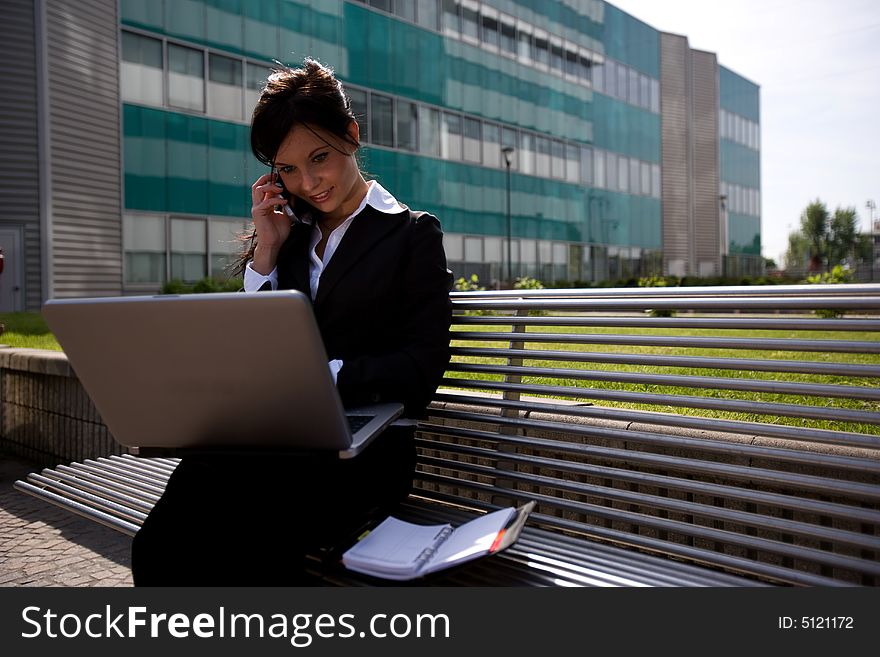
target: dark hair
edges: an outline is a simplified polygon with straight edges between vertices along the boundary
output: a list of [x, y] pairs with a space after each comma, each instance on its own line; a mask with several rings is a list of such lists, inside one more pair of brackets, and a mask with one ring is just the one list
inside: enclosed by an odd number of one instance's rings
[[341, 83], [337, 80], [332, 69], [311, 58], [306, 58], [301, 68], [278, 68], [269, 76], [252, 116], [251, 129], [251, 147], [256, 159], [271, 166], [283, 141], [295, 126], [304, 125], [309, 128], [317, 127], [342, 139], [358, 149], [359, 145], [348, 132], [351, 122], [356, 120], [351, 108], [351, 101], [345, 93]]
[[[257, 160], [271, 167], [283, 142], [295, 126], [302, 125], [312, 131], [317, 128], [337, 137], [357, 149], [360, 145], [349, 132], [350, 124], [357, 119], [351, 109], [351, 102], [332, 69], [311, 58], [306, 58], [301, 67], [293, 68], [280, 65], [269, 76], [252, 115], [250, 136], [252, 151]], [[248, 261], [252, 259], [256, 246], [256, 230], [242, 236], [244, 244], [241, 254], [230, 266], [232, 276], [242, 275]], [[343, 155], [350, 155], [333, 143], [325, 142]], [[301, 205], [306, 202], [295, 199], [295, 203]], [[294, 204], [294, 210], [302, 211]]]

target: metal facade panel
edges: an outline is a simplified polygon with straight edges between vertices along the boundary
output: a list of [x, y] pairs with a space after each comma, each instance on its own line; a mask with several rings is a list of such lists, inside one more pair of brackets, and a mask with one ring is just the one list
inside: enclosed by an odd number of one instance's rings
[[46, 24], [49, 54], [49, 105], [52, 217], [53, 292], [55, 297], [118, 295], [122, 293], [122, 237], [121, 233], [122, 189], [120, 147], [119, 57], [117, 1], [113, 0], [82, 0], [73, 4], [59, 0], [46, 0]]
[[4, 0], [0, 30], [0, 154], [0, 224], [21, 227], [23, 248], [23, 294], [21, 299], [24, 310], [37, 310], [41, 302], [41, 257], [40, 242], [38, 109], [35, 31], [35, 13], [33, 0]]
[[687, 264], [691, 259], [689, 255], [690, 213], [690, 73], [690, 59], [687, 38], [662, 32], [661, 37], [661, 85], [662, 164], [661, 171], [664, 273], [670, 273], [670, 262], [683, 260]]
[[[699, 275], [720, 275], [722, 271], [720, 238], [719, 173], [718, 109], [719, 105], [717, 56], [713, 53], [691, 50], [693, 114], [692, 124], [693, 154], [693, 171], [692, 194], [694, 223], [693, 227], [694, 253]], [[706, 267], [711, 262], [714, 269], [710, 274]]]

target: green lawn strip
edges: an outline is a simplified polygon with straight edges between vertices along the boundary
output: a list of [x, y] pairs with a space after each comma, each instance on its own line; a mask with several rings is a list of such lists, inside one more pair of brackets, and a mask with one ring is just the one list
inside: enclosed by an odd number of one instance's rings
[[41, 315], [33, 312], [17, 312], [13, 313], [0, 313], [0, 322], [6, 327], [0, 338], [0, 344], [18, 348], [29, 348], [44, 349], [60, 351], [61, 347], [49, 330]]
[[[626, 391], [640, 393], [671, 394], [855, 409], [863, 411], [880, 412], [880, 406], [877, 402], [841, 399], [818, 396], [722, 390], [674, 386], [538, 377], [523, 377], [523, 384], [567, 386], [588, 389]], [[683, 347], [647, 347], [616, 345], [545, 343], [526, 343], [529, 350], [544, 350], [605, 353], [658, 354], [684, 357], [691, 356], [751, 359], [776, 359], [880, 365], [880, 355], [815, 352], [793, 352]], [[528, 359], [524, 364], [528, 366], [607, 371], [770, 380], [869, 387], [878, 387], [880, 383], [876, 378], [795, 373], [748, 372], [692, 367], [661, 367]], [[868, 424], [769, 416], [754, 413], [728, 412], [601, 400], [594, 400], [597, 405], [760, 422], [773, 422], [787, 425], [841, 430], [880, 435], [880, 427]], [[731, 337], [742, 336], [742, 332], [714, 329], [632, 329], [597, 327], [529, 327], [528, 332], [552, 333], [557, 332], [591, 334], [621, 334]], [[752, 331], [750, 337], [805, 339], [880, 340], [880, 334], [864, 332]], [[454, 341], [453, 346], [469, 346], [487, 348], [506, 348], [508, 343], [499, 341]], [[502, 375], [450, 372], [449, 377], [493, 381], [503, 381]], [[484, 364], [502, 364], [505, 358], [472, 357], [456, 356], [453, 361]], [[453, 330], [482, 331], [502, 331], [504, 327], [458, 326]]]

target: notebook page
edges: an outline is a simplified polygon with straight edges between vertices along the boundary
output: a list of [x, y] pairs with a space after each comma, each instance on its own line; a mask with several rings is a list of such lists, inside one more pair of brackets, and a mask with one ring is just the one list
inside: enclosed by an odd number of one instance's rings
[[343, 560], [346, 565], [360, 565], [378, 570], [407, 570], [411, 565], [413, 572], [417, 569], [418, 559], [425, 549], [434, 546], [436, 537], [450, 525], [418, 525], [406, 522], [390, 516], [381, 523], [364, 538], [344, 554]]
[[516, 514], [516, 508], [510, 507], [493, 512], [477, 518], [455, 529], [449, 537], [440, 547], [426, 566], [424, 572], [430, 572], [447, 567], [481, 554], [488, 552], [498, 534]]

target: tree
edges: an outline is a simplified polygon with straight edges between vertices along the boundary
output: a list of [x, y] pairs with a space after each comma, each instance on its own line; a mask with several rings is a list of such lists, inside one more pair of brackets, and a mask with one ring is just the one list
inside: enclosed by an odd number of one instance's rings
[[785, 256], [785, 264], [787, 269], [801, 270], [805, 264], [809, 272], [820, 272], [840, 264], [854, 265], [862, 258], [864, 249], [863, 238], [858, 231], [858, 217], [854, 207], [844, 208], [838, 207], [831, 217], [825, 204], [821, 200], [817, 199], [806, 207], [800, 218], [800, 231], [790, 233], [788, 249]]
[[855, 250], [856, 261], [862, 263], [867, 263], [869, 266], [873, 264], [873, 243], [872, 236], [868, 234], [859, 234], [856, 241]]
[[800, 232], [791, 232], [788, 237], [789, 241], [788, 248], [786, 252], [784, 260], [786, 270], [792, 270], [802, 271], [807, 268], [809, 257], [809, 244], [807, 238]]
[[829, 266], [850, 261], [852, 265], [858, 239], [857, 215], [855, 208], [851, 207], [845, 209], [837, 208], [830, 222], [827, 241]]
[[824, 260], [827, 254], [827, 236], [829, 216], [827, 206], [818, 199], [808, 205], [801, 216], [801, 232], [805, 238], [808, 246], [809, 266], [809, 271], [819, 271], [823, 268]]

